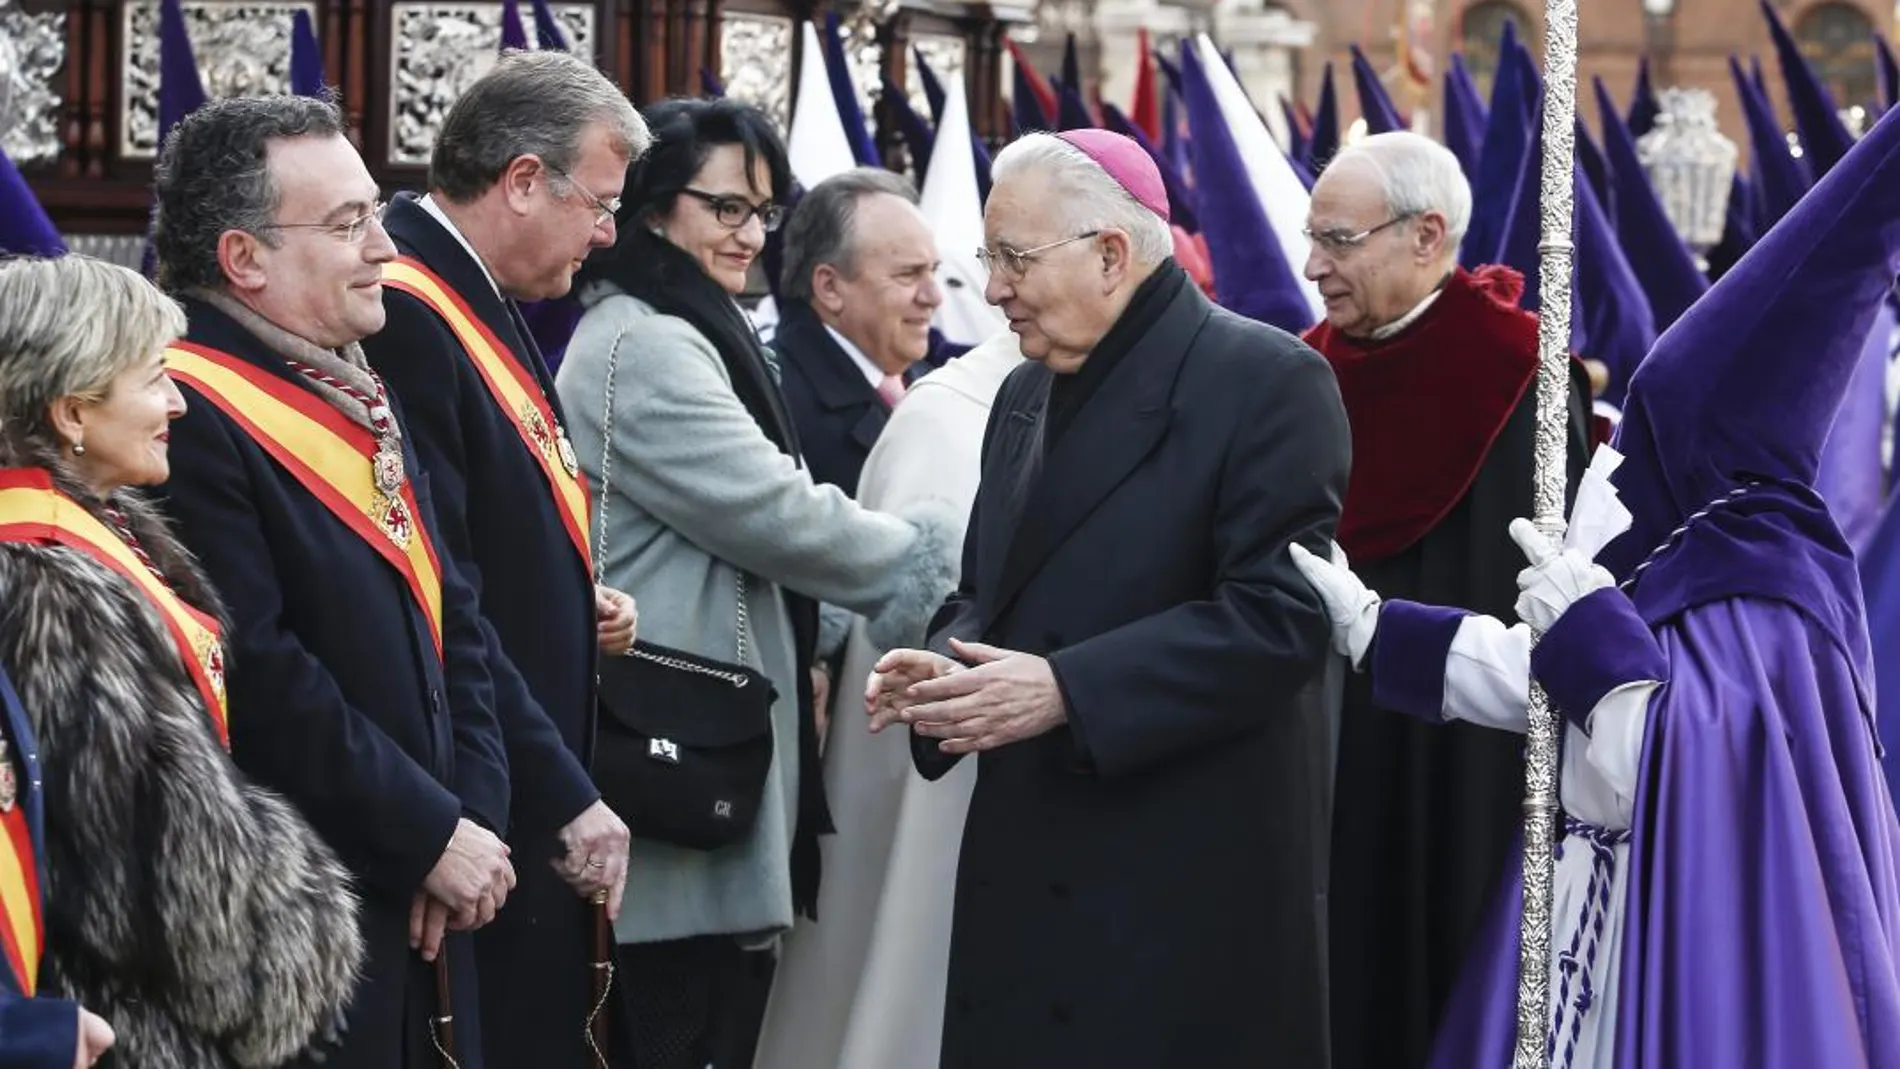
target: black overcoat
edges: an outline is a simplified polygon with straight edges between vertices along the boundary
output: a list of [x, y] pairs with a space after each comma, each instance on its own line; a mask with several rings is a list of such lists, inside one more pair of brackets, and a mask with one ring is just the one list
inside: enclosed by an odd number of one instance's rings
[[[476, 934], [489, 1061], [496, 1066], [580, 1066], [588, 1064], [582, 1027], [593, 1005], [590, 909], [546, 862], [562, 852], [553, 834], [599, 798], [586, 769], [595, 727], [595, 613], [592, 577], [556, 506], [547, 477], [446, 322], [412, 294], [385, 287], [386, 326], [362, 344], [368, 359], [402, 403], [413, 448], [428, 472], [444, 549], [479, 596], [481, 609], [528, 691], [502, 707], [517, 713], [502, 720], [512, 775], [512, 826], [507, 833], [519, 882], [496, 921]], [[561, 407], [533, 339], [460, 242], [406, 193], [389, 205], [383, 223], [401, 252], [416, 259], [449, 284], [535, 379], [558, 420]]]
[[[464, 814], [494, 830], [508, 827], [509, 783], [491, 670], [498, 649], [453, 561], [442, 560], [442, 653], [438, 658], [425, 616], [401, 576], [225, 413], [181, 381], [188, 408], [170, 431], [170, 479], [161, 492], [165, 508], [224, 600], [231, 620], [227, 680], [233, 758], [249, 776], [286, 796], [339, 855], [356, 879], [367, 958], [349, 1013], [345, 1043], [322, 1063], [331, 1069], [392, 1069], [435, 1064], [427, 1026], [438, 1002], [433, 970], [408, 945], [409, 906]], [[202, 302], [185, 299], [190, 340], [231, 354], [302, 390], [310, 387], [276, 353], [226, 315]], [[447, 945], [458, 1008], [476, 1005], [474, 954], [469, 937], [454, 935]], [[465, 1069], [481, 1065], [479, 1016], [456, 1013], [458, 1060]], [[422, 530], [437, 531], [426, 475], [413, 478]], [[405, 446], [406, 468], [417, 472], [415, 455]]]
[[[777, 353], [783, 393], [798, 434], [803, 455], [815, 481], [836, 485], [854, 498], [861, 469], [889, 419], [890, 410], [853, 358], [839, 345], [808, 305], [794, 302], [784, 307], [771, 346]], [[928, 364], [913, 365], [913, 373], [929, 371]]]
[[[1340, 511], [1351, 453], [1346, 421], [1330, 367], [1296, 338], [1213, 307], [1193, 286], [1182, 286], [1036, 469], [1051, 372], [1031, 364], [1010, 375], [992, 410], [959, 589], [931, 641], [954, 635], [1049, 657], [1066, 699], [1071, 723], [1043, 736], [982, 754], [957, 879], [942, 1061], [945, 1069], [1325, 1067], [1324, 844], [1329, 712], [1318, 697], [1330, 636], [1321, 603], [1290, 560], [1291, 541], [1323, 553]], [[912, 735], [912, 756], [927, 777], [950, 767], [932, 740]]]

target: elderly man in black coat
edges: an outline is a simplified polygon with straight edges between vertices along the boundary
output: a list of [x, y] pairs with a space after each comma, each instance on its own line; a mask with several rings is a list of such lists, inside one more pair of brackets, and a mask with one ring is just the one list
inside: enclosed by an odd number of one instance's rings
[[1004, 309], [1030, 363], [1009, 377], [991, 413], [959, 590], [941, 613], [930, 650], [887, 653], [866, 685], [873, 729], [908, 724], [917, 769], [936, 778], [967, 753], [981, 755], [959, 863], [942, 1056], [944, 1069], [1322, 1066], [1327, 1062], [1324, 878], [1330, 716], [1320, 696], [1328, 664], [1323, 611], [1292, 563], [1288, 545], [1323, 546], [1338, 517], [1350, 463], [1347, 424], [1331, 370], [1296, 338], [1213, 307], [1168, 256], [1167, 202], [1152, 161], [1130, 141], [1101, 131], [1023, 137], [997, 156], [985, 221], [989, 300]]

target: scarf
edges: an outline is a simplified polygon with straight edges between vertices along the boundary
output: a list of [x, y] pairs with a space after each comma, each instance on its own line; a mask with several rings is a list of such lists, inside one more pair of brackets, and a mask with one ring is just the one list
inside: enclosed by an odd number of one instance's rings
[[304, 376], [304, 381], [336, 409], [352, 421], [390, 444], [401, 442], [401, 431], [395, 419], [384, 419], [384, 430], [378, 431], [375, 413], [360, 398], [381, 396], [381, 384], [370, 368], [359, 342], [352, 342], [338, 350], [325, 349], [284, 329], [225, 293], [209, 289], [194, 290], [188, 295], [217, 309], [283, 357], [311, 368], [322, 376], [344, 383], [361, 397], [314, 376]]

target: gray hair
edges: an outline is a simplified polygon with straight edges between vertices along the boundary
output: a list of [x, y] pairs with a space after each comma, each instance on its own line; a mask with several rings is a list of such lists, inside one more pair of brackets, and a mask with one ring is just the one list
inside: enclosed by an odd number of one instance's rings
[[187, 320], [181, 307], [136, 271], [74, 254], [51, 259], [23, 258], [0, 260], [0, 427], [15, 442], [46, 441], [50, 431], [47, 413], [51, 403], [65, 395], [103, 401], [114, 378], [184, 334]]
[[817, 266], [829, 264], [848, 277], [855, 277], [857, 246], [854, 223], [859, 203], [870, 196], [884, 194], [899, 197], [915, 206], [919, 198], [914, 186], [903, 176], [877, 168], [859, 167], [828, 178], [805, 193], [788, 221], [783, 239], [782, 293], [790, 301], [810, 301], [813, 295], [812, 276]]
[[1173, 237], [1169, 224], [1138, 201], [1086, 153], [1050, 133], [1034, 132], [1022, 135], [999, 152], [992, 162], [992, 181], [998, 184], [1026, 171], [1046, 173], [1053, 186], [1050, 209], [1061, 214], [1073, 234], [1108, 228], [1121, 229], [1129, 235], [1133, 256], [1140, 264], [1158, 264], [1173, 253]]
[[631, 161], [646, 153], [651, 140], [647, 125], [625, 94], [588, 62], [566, 52], [550, 50], [529, 52], [511, 51], [456, 100], [444, 120], [433, 150], [427, 179], [431, 190], [458, 204], [474, 200], [492, 188], [515, 158], [531, 154], [565, 175], [575, 166], [584, 132], [596, 125], [606, 128], [613, 150]]
[[159, 283], [170, 291], [221, 287], [226, 282], [218, 258], [218, 239], [228, 230], [243, 230], [274, 246], [277, 239], [270, 229], [281, 195], [268, 167], [267, 152], [272, 141], [302, 137], [341, 137], [346, 133], [342, 114], [331, 100], [284, 95], [217, 99], [194, 110], [173, 128], [157, 161], [154, 180], [156, 197], [155, 244]]
[[1422, 135], [1406, 130], [1371, 135], [1340, 151], [1326, 168], [1329, 172], [1342, 166], [1367, 168], [1379, 181], [1389, 213], [1394, 217], [1409, 217], [1436, 211], [1446, 218], [1448, 255], [1455, 255], [1470, 222], [1472, 210], [1472, 190], [1455, 156], [1446, 147]]

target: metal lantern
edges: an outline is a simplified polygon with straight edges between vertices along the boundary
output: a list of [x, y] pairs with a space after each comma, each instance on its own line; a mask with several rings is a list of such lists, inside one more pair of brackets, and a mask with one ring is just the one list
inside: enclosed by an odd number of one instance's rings
[[1725, 227], [1727, 208], [1738, 158], [1737, 145], [1720, 133], [1715, 119], [1716, 100], [1707, 90], [1672, 88], [1662, 90], [1656, 127], [1638, 140], [1638, 156], [1671, 224], [1696, 256], [1698, 266], [1707, 270], [1706, 253], [1721, 241]]

